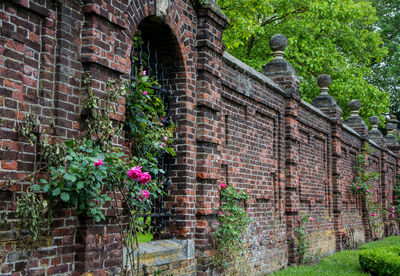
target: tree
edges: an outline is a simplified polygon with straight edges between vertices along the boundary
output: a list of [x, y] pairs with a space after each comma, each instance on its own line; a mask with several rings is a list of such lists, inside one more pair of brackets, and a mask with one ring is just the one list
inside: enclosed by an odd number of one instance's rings
[[382, 45], [382, 41], [378, 32], [374, 29], [377, 19], [375, 10], [371, 3], [366, 1], [346, 0], [219, 0], [218, 3], [232, 22], [224, 34], [224, 41], [228, 52], [259, 70], [262, 66], [272, 59], [272, 53], [268, 46], [269, 39], [273, 34], [281, 33], [288, 36], [289, 44], [286, 50], [286, 59], [292, 64], [301, 80], [300, 91], [304, 99], [310, 102], [320, 93], [315, 80], [323, 73], [330, 74], [333, 80], [330, 92], [344, 111], [344, 117], [350, 115], [347, 106], [350, 99], [358, 99], [362, 105], [361, 114], [366, 120], [369, 116], [376, 115], [380, 116], [388, 111], [389, 95], [367, 81], [367, 77], [372, 73], [371, 66], [381, 62], [387, 51]]
[[399, 116], [400, 114], [400, 28], [399, 30], [400, 22], [400, 0], [376, 0], [372, 2], [376, 9], [379, 20], [377, 24], [380, 30], [382, 39], [385, 45], [388, 49], [388, 54], [386, 55], [381, 63], [377, 63], [373, 68], [374, 73], [371, 77], [371, 82], [382, 90], [390, 92], [390, 111]]

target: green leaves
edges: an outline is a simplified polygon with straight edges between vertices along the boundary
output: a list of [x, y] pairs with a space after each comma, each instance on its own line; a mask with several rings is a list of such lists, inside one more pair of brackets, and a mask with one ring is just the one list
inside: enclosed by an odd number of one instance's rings
[[370, 115], [377, 115], [383, 119], [382, 114], [388, 112], [389, 94], [369, 82], [372, 72], [371, 68], [373, 64], [379, 63], [387, 53], [387, 49], [383, 45], [381, 38], [375, 27], [378, 19], [374, 8], [370, 1], [340, 0], [327, 1], [323, 0], [312, 1], [308, 0], [250, 0], [246, 1], [228, 0], [219, 0], [218, 4], [232, 21], [223, 37], [228, 52], [259, 70], [272, 59], [272, 53], [268, 45], [270, 37], [275, 34], [281, 33], [287, 36], [289, 44], [285, 52], [286, 58], [296, 70], [296, 74], [301, 78], [300, 91], [304, 100], [311, 102], [320, 92], [315, 80], [323, 73], [331, 75], [333, 81], [329, 92], [336, 100], [343, 110], [345, 119], [349, 114], [348, 103], [351, 99], [358, 99], [362, 105], [360, 114], [367, 122]]
[[[229, 271], [235, 274], [237, 268], [236, 259], [240, 256], [244, 255], [244, 245], [243, 236], [248, 226], [252, 220], [248, 216], [245, 210], [241, 206], [245, 200], [249, 199], [249, 195], [243, 191], [239, 192], [232, 186], [221, 185], [221, 204], [218, 215], [218, 219], [220, 223], [214, 234], [214, 238], [216, 242], [216, 252], [213, 258], [213, 262], [217, 267], [221, 267], [225, 270], [230, 269]], [[229, 251], [229, 255], [225, 254]], [[230, 266], [226, 266], [227, 262]]]
[[68, 193], [64, 192], [62, 192], [60, 197], [64, 202], [68, 202], [70, 198], [70, 195]]
[[56, 187], [53, 191], [52, 189], [51, 195], [53, 196], [57, 196], [61, 193], [61, 189], [58, 187]]
[[64, 179], [68, 181], [75, 182], [77, 178], [75, 177], [77, 176], [67, 173], [64, 175]]

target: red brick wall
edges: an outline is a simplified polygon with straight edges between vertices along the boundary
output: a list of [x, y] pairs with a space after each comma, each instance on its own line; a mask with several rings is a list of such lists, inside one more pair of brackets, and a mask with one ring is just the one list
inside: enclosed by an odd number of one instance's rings
[[[275, 82], [241, 63], [224, 52], [222, 33], [227, 24], [226, 19], [212, 3], [203, 7], [188, 0], [169, 1], [165, 11], [155, 4], [164, 1], [148, 0], [143, 1], [101, 0], [80, 1], [76, 0], [53, 1], [49, 0], [6, 0], [0, 2], [0, 114], [5, 123], [0, 128], [0, 178], [20, 179], [32, 170], [37, 150], [18, 136], [18, 129], [28, 114], [36, 114], [40, 127], [35, 133], [46, 133], [62, 139], [71, 138], [84, 131], [81, 103], [83, 94], [82, 79], [85, 73], [89, 73], [92, 79], [91, 87], [99, 95], [104, 95], [106, 80], [111, 79], [128, 79], [130, 68], [130, 53], [133, 36], [138, 28], [155, 42], [166, 68], [167, 87], [173, 92], [172, 101], [173, 118], [176, 128], [175, 144], [177, 156], [173, 162], [172, 186], [166, 204], [173, 214], [173, 218], [166, 231], [164, 238], [195, 239], [198, 274], [211, 272], [207, 257], [212, 253], [211, 230], [219, 204], [219, 183], [224, 182], [250, 194], [250, 200], [243, 206], [254, 220], [248, 233], [251, 264], [256, 271], [266, 272], [278, 269], [296, 260], [296, 242], [294, 229], [302, 215], [310, 215], [316, 220], [308, 226], [315, 250], [325, 254], [341, 248], [340, 234], [354, 228], [358, 240], [365, 240], [359, 201], [354, 198], [350, 187], [354, 174], [355, 157], [367, 140], [300, 100], [298, 93], [298, 81], [292, 76], [275, 77]], [[22, 182], [10, 188], [0, 190], [0, 214], [2, 219], [9, 212], [9, 224], [0, 229], [0, 275], [49, 275], [57, 273], [67, 275], [96, 271], [99, 275], [107, 270], [115, 274], [122, 253], [117, 223], [110, 212], [106, 211], [107, 219], [106, 223], [96, 224], [89, 219], [77, 217], [74, 210], [59, 208], [50, 232], [45, 235], [42, 247], [28, 255], [21, 250], [15, 229], [15, 215], [16, 199], [30, 184]], [[397, 148], [393, 152], [374, 146], [371, 169], [382, 174], [375, 184], [376, 200], [388, 206], [390, 202], [382, 196], [395, 183], [400, 161]], [[125, 100], [121, 97], [117, 103], [116, 121], [124, 121]], [[393, 226], [386, 221], [385, 234], [392, 234]], [[123, 145], [123, 136], [114, 143]]]

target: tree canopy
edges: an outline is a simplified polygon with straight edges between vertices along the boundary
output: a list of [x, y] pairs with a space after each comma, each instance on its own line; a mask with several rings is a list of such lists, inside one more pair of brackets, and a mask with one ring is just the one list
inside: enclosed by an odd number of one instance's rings
[[390, 92], [390, 111], [398, 116], [400, 115], [400, 26], [400, 0], [374, 0], [373, 3], [376, 9], [378, 18], [379, 18], [378, 25], [384, 45], [388, 48], [388, 53], [384, 58], [382, 62], [375, 64], [373, 68], [374, 72], [371, 76], [371, 82], [381, 89]]
[[320, 93], [315, 80], [322, 74], [330, 74], [333, 80], [329, 92], [343, 109], [345, 118], [349, 115], [348, 106], [349, 100], [358, 99], [362, 105], [360, 115], [366, 119], [370, 116], [387, 113], [389, 104], [389, 95], [368, 81], [372, 73], [373, 65], [381, 63], [387, 52], [376, 26], [378, 21], [375, 9], [370, 1], [344, 0], [217, 0], [220, 7], [231, 20], [231, 24], [224, 33], [224, 41], [228, 52], [257, 69], [272, 59], [272, 53], [268, 45], [271, 36], [278, 33], [284, 34], [289, 39], [289, 44], [285, 52], [287, 61], [292, 64], [301, 80], [300, 92], [303, 98], [310, 102]]

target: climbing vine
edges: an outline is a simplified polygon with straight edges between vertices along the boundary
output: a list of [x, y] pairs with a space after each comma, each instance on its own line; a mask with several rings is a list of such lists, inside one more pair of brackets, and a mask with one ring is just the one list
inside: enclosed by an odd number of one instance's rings
[[[6, 180], [8, 188], [17, 182], [29, 180], [32, 184], [24, 194], [18, 199], [16, 217], [20, 219], [20, 230], [27, 232], [30, 240], [37, 241], [42, 232], [51, 222], [51, 211], [57, 203], [67, 207], [76, 208], [78, 214], [92, 217], [96, 223], [105, 219], [105, 203], [109, 200], [119, 223], [121, 231], [121, 244], [128, 245], [128, 254], [122, 269], [122, 274], [135, 269], [139, 272], [139, 260], [137, 235], [147, 226], [143, 217], [150, 213], [154, 200], [163, 194], [162, 185], [165, 172], [159, 164], [160, 157], [164, 154], [175, 155], [174, 151], [171, 147], [174, 125], [170, 124], [167, 128], [163, 122], [166, 116], [161, 96], [156, 90], [157, 82], [147, 76], [146, 71], [140, 70], [135, 72], [136, 81], [130, 84], [108, 80], [106, 97], [102, 100], [91, 87], [91, 79], [87, 76], [83, 81], [87, 93], [83, 103], [87, 131], [79, 136], [67, 141], [59, 141], [45, 133], [39, 133], [40, 126], [36, 117], [29, 115], [24, 125], [20, 126], [19, 133], [36, 149], [40, 149], [40, 159], [35, 162], [34, 171], [25, 178], [17, 180]], [[117, 102], [120, 97], [126, 97], [126, 119], [124, 124], [115, 120]], [[123, 130], [126, 134], [126, 147], [118, 148], [114, 143]]]
[[217, 270], [218, 270], [226, 275], [233, 275], [246, 274], [247, 263], [246, 244], [244, 239], [244, 235], [248, 227], [252, 220], [241, 206], [249, 197], [249, 195], [243, 191], [239, 192], [232, 186], [221, 183], [221, 191], [220, 196], [221, 204], [218, 213], [218, 218], [219, 224], [213, 236], [214, 238], [214, 253], [212, 261]]
[[355, 165], [356, 175], [352, 184], [352, 189], [354, 193], [360, 196], [363, 215], [366, 222], [366, 226], [369, 231], [371, 238], [376, 239], [382, 236], [383, 226], [383, 220], [385, 215], [392, 220], [398, 220], [399, 217], [397, 208], [399, 193], [399, 188], [397, 184], [394, 188], [391, 187], [385, 192], [382, 198], [386, 198], [389, 204], [389, 207], [384, 206], [373, 199], [377, 191], [373, 189], [373, 182], [378, 180], [380, 174], [372, 172], [367, 169], [368, 163], [368, 158], [373, 152], [369, 144], [366, 144], [362, 149], [362, 153], [356, 156], [356, 167]]
[[310, 236], [307, 229], [307, 226], [309, 223], [314, 221], [313, 217], [307, 215], [303, 215], [300, 220], [299, 222], [299, 226], [294, 228], [295, 234], [296, 232], [297, 242], [297, 247], [296, 251], [298, 258], [298, 263], [301, 264], [306, 264], [312, 262], [313, 258], [313, 256], [311, 250], [311, 241]]

